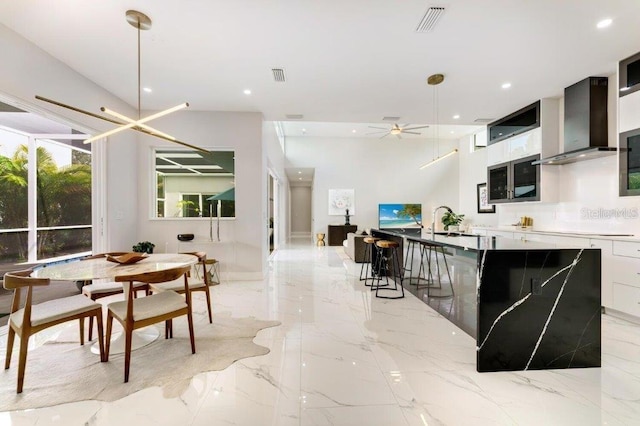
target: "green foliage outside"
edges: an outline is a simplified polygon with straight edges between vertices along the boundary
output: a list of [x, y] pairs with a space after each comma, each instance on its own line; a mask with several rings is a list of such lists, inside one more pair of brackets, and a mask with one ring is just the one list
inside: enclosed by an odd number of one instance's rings
[[[91, 158], [89, 154], [74, 152], [72, 156], [72, 164], [64, 167], [58, 167], [49, 152], [44, 147], [38, 147], [36, 152], [37, 162], [37, 227], [49, 227], [77, 225], [91, 225]], [[0, 155], [0, 229], [28, 228], [28, 149], [26, 145], [20, 145], [11, 157]], [[74, 251], [73, 247], [81, 247], [86, 250], [91, 248], [91, 229], [63, 230], [39, 231], [37, 243], [38, 258], [46, 258]], [[27, 260], [27, 232], [5, 233], [0, 240], [0, 259], [11, 259], [17, 261]]]

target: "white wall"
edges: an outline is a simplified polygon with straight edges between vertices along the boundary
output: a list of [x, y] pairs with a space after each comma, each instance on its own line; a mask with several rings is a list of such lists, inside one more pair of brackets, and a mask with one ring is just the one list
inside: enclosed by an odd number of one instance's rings
[[293, 186], [291, 189], [291, 234], [305, 234], [310, 235], [312, 231], [312, 192], [311, 187]]
[[277, 205], [273, 206], [277, 209], [276, 220], [274, 225], [277, 238], [276, 242], [282, 243], [286, 241], [289, 224], [289, 183], [285, 173], [285, 158], [283, 149], [275, 129], [273, 122], [264, 121], [262, 130], [263, 142], [266, 152], [266, 157], [267, 167], [269, 171], [277, 180], [276, 199]]
[[[423, 170], [419, 170], [420, 166], [434, 158], [436, 142], [426, 139], [398, 139], [288, 137], [286, 147], [286, 157], [291, 167], [315, 167], [313, 194], [313, 233], [327, 233], [327, 224], [344, 224], [344, 216], [328, 216], [328, 189], [355, 189], [355, 213], [350, 221], [361, 229], [378, 227], [378, 203], [421, 203], [423, 207], [423, 221], [426, 227], [431, 221], [431, 215], [434, 208], [444, 204], [458, 212], [459, 200], [459, 173], [457, 156], [451, 156]], [[441, 141], [439, 151], [443, 154], [458, 146], [457, 141]]]
[[[242, 279], [258, 279], [263, 276], [266, 253], [266, 225], [266, 187], [264, 183], [264, 152], [262, 148], [262, 115], [257, 113], [181, 111], [157, 120], [157, 127], [179, 139], [194, 145], [212, 149], [234, 149], [235, 156], [236, 219], [222, 219], [220, 223], [220, 237], [222, 244], [214, 244], [207, 250], [209, 255], [220, 259], [221, 270], [227, 278]], [[176, 146], [160, 139], [142, 135], [138, 144], [138, 191], [140, 195], [138, 219], [138, 239], [153, 241], [161, 250], [184, 251], [189, 248], [177, 242], [176, 235], [180, 233], [194, 233], [196, 242], [209, 242], [210, 221], [206, 218], [153, 218], [153, 195], [155, 191], [153, 152], [152, 148], [158, 146]]]
[[460, 197], [459, 202], [459, 206], [460, 213], [465, 214], [463, 226], [498, 226], [498, 213], [477, 213], [477, 184], [487, 182], [487, 149], [480, 149], [471, 153], [472, 136], [466, 136], [460, 140], [459, 149], [459, 162], [460, 176], [459, 180], [460, 186], [459, 191]]
[[[108, 106], [127, 115], [133, 114], [134, 110], [119, 99], [74, 71], [4, 26], [0, 24], [0, 50], [2, 57], [2, 66], [0, 66], [0, 95], [8, 99], [17, 101], [19, 107], [67, 124], [80, 130], [97, 132], [113, 128], [112, 124], [36, 100], [34, 95], [39, 95], [65, 103], [88, 111], [98, 111], [99, 106]], [[99, 250], [129, 250], [136, 241], [137, 187], [131, 183], [137, 180], [136, 133], [129, 131], [112, 136], [105, 146], [104, 156], [101, 160], [105, 170], [106, 182], [99, 182], [106, 192], [106, 216], [94, 215], [94, 224], [104, 221], [104, 244]], [[98, 157], [94, 148], [94, 161], [101, 161]], [[100, 179], [95, 172], [94, 179]], [[94, 172], [99, 168], [94, 167]]]

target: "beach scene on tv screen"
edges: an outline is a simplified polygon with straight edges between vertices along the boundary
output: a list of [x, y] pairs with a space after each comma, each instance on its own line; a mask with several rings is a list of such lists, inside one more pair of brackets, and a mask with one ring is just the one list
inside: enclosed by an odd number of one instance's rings
[[420, 228], [422, 223], [421, 212], [421, 204], [379, 204], [379, 229], [395, 229], [416, 228]]

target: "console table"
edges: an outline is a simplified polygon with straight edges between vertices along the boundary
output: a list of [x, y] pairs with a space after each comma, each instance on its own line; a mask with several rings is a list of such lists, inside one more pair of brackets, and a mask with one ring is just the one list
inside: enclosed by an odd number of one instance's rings
[[339, 246], [343, 244], [343, 241], [347, 239], [347, 234], [351, 232], [356, 232], [358, 226], [354, 225], [328, 225], [328, 246]]

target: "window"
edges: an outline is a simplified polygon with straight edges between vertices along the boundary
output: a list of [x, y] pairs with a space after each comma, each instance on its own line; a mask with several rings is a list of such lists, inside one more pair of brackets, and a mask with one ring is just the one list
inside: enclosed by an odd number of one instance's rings
[[486, 127], [485, 129], [473, 134], [472, 136], [471, 145], [471, 152], [477, 151], [477, 150], [486, 148], [487, 144], [487, 132]]
[[155, 160], [156, 187], [153, 191], [156, 195], [156, 206], [155, 217], [162, 218], [188, 218], [218, 216], [218, 208], [220, 208], [220, 217], [229, 218], [235, 217], [235, 160], [233, 151], [212, 151], [208, 154], [190, 150], [166, 149], [157, 149], [154, 156]]
[[[0, 128], [0, 263], [7, 264], [29, 262], [90, 251], [92, 247], [91, 198], [91, 155], [80, 141], [71, 139], [73, 135], [69, 132], [68, 139], [40, 139], [37, 134], [32, 135], [8, 128]], [[33, 222], [29, 221], [29, 206], [35, 207], [36, 214]], [[30, 165], [35, 165], [35, 173], [30, 175]], [[61, 138], [68, 136], [62, 133]]]

